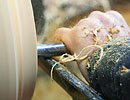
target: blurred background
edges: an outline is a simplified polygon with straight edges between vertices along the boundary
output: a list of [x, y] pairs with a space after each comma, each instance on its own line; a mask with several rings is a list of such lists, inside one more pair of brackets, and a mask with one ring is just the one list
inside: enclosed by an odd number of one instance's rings
[[[56, 29], [60, 27], [71, 27], [77, 23], [80, 19], [85, 18], [93, 11], [98, 10], [102, 11], [115, 10], [121, 13], [124, 17], [129, 25], [130, 25], [130, 0], [31, 0], [32, 2], [33, 9], [34, 15], [35, 23], [37, 34], [37, 38], [38, 44], [45, 43], [53, 43], [53, 36], [55, 32]], [[42, 69], [38, 68], [38, 70], [37, 81], [36, 86], [32, 100], [72, 100], [72, 99], [56, 82], [51, 80], [50, 78]], [[70, 65], [70, 63], [66, 64], [69, 66], [67, 68], [76, 75], [84, 81], [85, 81], [82, 76], [77, 67], [78, 66], [72, 66], [75, 65], [75, 62], [71, 63]]]

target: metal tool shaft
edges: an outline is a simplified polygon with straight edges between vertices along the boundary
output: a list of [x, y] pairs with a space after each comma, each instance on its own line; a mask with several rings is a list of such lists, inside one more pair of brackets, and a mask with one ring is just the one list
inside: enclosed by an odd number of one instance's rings
[[[68, 93], [71, 97], [72, 95], [73, 100], [103, 100], [100, 96], [96, 94], [96, 93], [92, 88], [87, 86], [86, 84], [73, 74], [69, 71], [62, 65], [61, 64], [57, 64], [54, 68], [53, 73], [53, 79]], [[38, 54], [38, 58], [39, 66], [50, 75], [51, 75], [52, 66], [56, 63], [56, 62], [51, 59], [52, 56], [59, 56], [63, 54], [64, 53], [70, 53], [66, 48], [64, 44], [39, 44], [41, 45], [37, 45]]]
[[59, 56], [65, 53], [69, 53], [69, 52], [66, 47], [63, 43], [58, 43], [56, 44], [41, 44], [37, 45], [38, 56], [47, 57]]
[[[74, 100], [103, 100], [92, 88], [88, 86], [81, 80], [69, 71], [62, 65], [61, 64], [57, 64], [54, 69], [53, 72], [53, 79], [68, 93], [73, 99]], [[40, 67], [50, 75], [51, 73], [52, 67], [56, 62], [51, 59], [46, 59], [43, 57], [39, 57], [39, 60], [38, 60]]]

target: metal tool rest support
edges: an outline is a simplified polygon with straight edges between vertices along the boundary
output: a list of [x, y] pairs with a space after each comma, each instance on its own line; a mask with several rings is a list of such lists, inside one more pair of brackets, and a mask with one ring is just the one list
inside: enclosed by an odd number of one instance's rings
[[[69, 71], [62, 65], [61, 64], [57, 64], [54, 69], [53, 72], [53, 79], [68, 93], [73, 99], [74, 100], [103, 100], [92, 88], [88, 86], [82, 81], [77, 77]], [[56, 62], [51, 59], [50, 57], [56, 55], [54, 56], [58, 55], [57, 56], [62, 54], [68, 51], [66, 49], [64, 45], [65, 44], [50, 44], [48, 45], [41, 45], [37, 46], [38, 51], [38, 55], [41, 55], [38, 58], [39, 64], [42, 69], [50, 75], [51, 73], [52, 66], [56, 63]], [[50, 54], [51, 55], [46, 55], [46, 54]]]

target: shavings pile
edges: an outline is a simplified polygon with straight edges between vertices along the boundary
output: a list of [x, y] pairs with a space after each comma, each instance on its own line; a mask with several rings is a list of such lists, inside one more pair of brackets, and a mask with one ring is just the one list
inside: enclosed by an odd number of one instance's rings
[[[79, 54], [74, 53], [73, 55], [68, 54], [66, 53], [61, 56], [58, 62], [56, 62], [53, 66], [51, 70], [51, 77], [53, 80], [53, 70], [56, 65], [56, 64], [69, 62], [74, 61], [86, 60], [86, 64], [88, 65], [87, 68], [90, 68], [90, 64], [89, 64], [90, 62], [88, 60], [89, 55], [93, 49], [94, 48], [96, 47], [96, 48], [100, 49], [101, 53], [100, 51], [100, 56], [98, 62], [97, 60], [94, 66], [95, 69], [98, 63], [99, 63], [102, 58], [104, 53], [106, 50], [104, 52], [103, 49], [104, 44], [106, 44], [115, 39], [117, 38], [113, 37], [113, 34], [117, 34], [121, 31], [119, 29], [115, 29], [115, 26], [118, 26], [114, 24], [112, 27], [100, 27], [93, 29], [88, 30], [87, 27], [83, 26], [85, 27], [81, 27], [83, 28], [81, 29], [86, 36], [85, 39], [88, 35], [92, 34], [93, 36], [93, 45], [89, 45], [85, 47], [81, 50]], [[98, 33], [102, 31], [100, 30], [104, 30], [104, 29], [108, 31], [109, 34], [107, 34], [107, 39], [108, 37], [107, 41], [106, 41], [99, 45], [99, 42], [102, 42], [99, 40]], [[81, 57], [82, 53], [87, 49], [89, 48], [92, 48], [91, 50], [87, 52], [87, 54]], [[123, 25], [119, 26], [123, 28], [125, 26]], [[122, 45], [124, 42], [125, 41], [121, 41]]]

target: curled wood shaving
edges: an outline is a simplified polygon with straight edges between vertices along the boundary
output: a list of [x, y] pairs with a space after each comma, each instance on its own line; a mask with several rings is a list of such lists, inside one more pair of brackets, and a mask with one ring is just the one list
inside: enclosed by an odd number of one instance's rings
[[130, 69], [126, 68], [123, 64], [122, 69], [120, 72], [121, 72], [121, 76], [122, 75], [125, 73], [130, 72]]
[[71, 55], [66, 53], [61, 56], [59, 60], [59, 62], [57, 62], [52, 66], [51, 73], [51, 78], [53, 81], [53, 71], [54, 67], [58, 64], [63, 63], [74, 61], [83, 60], [88, 57], [88, 56], [91, 51], [91, 50], [85, 55], [81, 57], [80, 57], [84, 51], [88, 48], [95, 47], [100, 49], [101, 51], [100, 57], [99, 60], [100, 61], [103, 55], [103, 48], [101, 46], [97, 45], [90, 45], [85, 47], [80, 51], [81, 52], [77, 55], [75, 52], [74, 55]]
[[[101, 30], [101, 29], [105, 29], [109, 31], [110, 34], [106, 35], [108, 36], [108, 40], [107, 43], [110, 41], [114, 40], [113, 39], [112, 35], [115, 33], [119, 33], [121, 31], [118, 29], [113, 29], [116, 25], [111, 26], [113, 27], [99, 27], [94, 30], [95, 29], [91, 29], [89, 30], [85, 27], [82, 28], [82, 31], [84, 31], [84, 33], [87, 37], [89, 33], [90, 34], [93, 34], [94, 36], [94, 43], [95, 41], [94, 45], [90, 45], [83, 48], [78, 55], [75, 53], [72, 55], [66, 53], [61, 56], [59, 60], [59, 62], [57, 62], [52, 66], [51, 73], [51, 78], [53, 81], [53, 70], [57, 64], [69, 62], [73, 61], [84, 60], [87, 58], [88, 58], [88, 56], [93, 49], [92, 48], [89, 52], [88, 51], [86, 55], [82, 56], [81, 57], [82, 54], [86, 49], [95, 47], [100, 49], [101, 51], [99, 59], [95, 64], [94, 67], [95, 69], [97, 65], [100, 61], [103, 56], [103, 46], [102, 48], [103, 44], [102, 46], [98, 45], [99, 38], [98, 37], [98, 32], [102, 31]], [[88, 68], [90, 68], [90, 66], [89, 62], [87, 62]], [[105, 45], [105, 42], [104, 43]]]
[[112, 37], [108, 34], [107, 34], [109, 41], [112, 41]]

